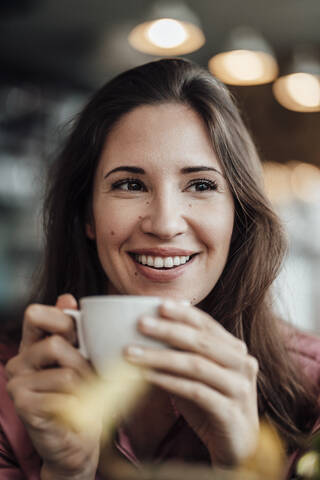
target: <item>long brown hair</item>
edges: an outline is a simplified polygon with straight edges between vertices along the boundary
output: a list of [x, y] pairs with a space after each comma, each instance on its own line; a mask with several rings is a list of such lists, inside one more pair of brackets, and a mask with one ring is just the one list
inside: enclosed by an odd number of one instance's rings
[[279, 327], [280, 323], [272, 312], [269, 288], [277, 274], [285, 251], [285, 242], [281, 226], [262, 190], [260, 162], [255, 148], [228, 90], [205, 70], [188, 61], [180, 59], [165, 59], [140, 66], [123, 73], [109, 82], [96, 93], [79, 116], [62, 152], [50, 172], [49, 187], [44, 210], [46, 244], [42, 269], [39, 275], [34, 300], [48, 304], [54, 304], [58, 295], [67, 292], [74, 294], [76, 298], [86, 295], [105, 293], [106, 275], [99, 263], [94, 242], [88, 239], [85, 233], [94, 175], [105, 140], [111, 130], [124, 114], [141, 105], [171, 102], [186, 104], [198, 112], [206, 125], [234, 198], [236, 214], [234, 230], [228, 260], [222, 275], [212, 291], [198, 306], [208, 312], [235, 335], [245, 341], [251, 354], [259, 360], [258, 389], [259, 412], [271, 420], [285, 440], [289, 451], [297, 447], [310, 427], [313, 418], [314, 394], [299, 370], [294, 367]]

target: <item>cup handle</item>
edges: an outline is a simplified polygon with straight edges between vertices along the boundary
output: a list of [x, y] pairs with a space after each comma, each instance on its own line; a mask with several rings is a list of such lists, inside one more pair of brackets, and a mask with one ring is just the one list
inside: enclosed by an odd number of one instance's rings
[[63, 312], [68, 315], [72, 317], [75, 321], [75, 322], [77, 333], [79, 347], [78, 349], [81, 354], [87, 359], [89, 359], [89, 355], [86, 348], [84, 338], [83, 326], [82, 321], [82, 315], [81, 311], [70, 309], [64, 309]]

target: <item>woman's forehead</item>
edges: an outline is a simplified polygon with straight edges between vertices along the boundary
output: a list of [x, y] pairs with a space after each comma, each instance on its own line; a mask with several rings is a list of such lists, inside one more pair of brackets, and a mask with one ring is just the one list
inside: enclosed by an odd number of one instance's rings
[[161, 131], [169, 128], [174, 123], [177, 129], [184, 124], [191, 123], [198, 123], [202, 124], [202, 120], [198, 113], [188, 105], [180, 103], [169, 102], [171, 103], [163, 103], [148, 105], [142, 105], [135, 108], [122, 116], [117, 123], [111, 134], [116, 135], [120, 135], [124, 132], [129, 135], [132, 131], [136, 134], [144, 134], [154, 127]]
[[125, 162], [152, 164], [160, 162], [164, 164], [174, 164], [182, 168], [187, 164], [194, 163], [198, 164], [203, 162], [218, 165], [218, 160], [213, 148], [212, 142], [206, 127], [198, 113], [186, 105], [169, 103], [165, 104], [140, 106], [123, 116], [107, 137], [101, 157], [102, 164], [111, 166], [115, 163], [119, 164]]

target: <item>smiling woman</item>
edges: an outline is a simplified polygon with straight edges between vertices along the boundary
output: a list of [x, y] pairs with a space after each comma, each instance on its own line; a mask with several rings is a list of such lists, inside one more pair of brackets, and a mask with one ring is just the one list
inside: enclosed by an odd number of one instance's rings
[[166, 344], [163, 350], [128, 345], [124, 353], [126, 361], [146, 367], [146, 377], [152, 386], [150, 393], [130, 418], [125, 418], [118, 433], [116, 447], [131, 461], [184, 460], [224, 466], [237, 465], [251, 455], [258, 446], [259, 419], [265, 418], [274, 425], [284, 441], [288, 456], [303, 445], [317, 418], [317, 382], [320, 377], [320, 367], [316, 360], [319, 346], [316, 340], [296, 332], [273, 314], [269, 288], [278, 272], [285, 249], [282, 228], [263, 192], [260, 163], [254, 146], [227, 89], [204, 70], [184, 59], [168, 59], [149, 63], [123, 73], [108, 83], [96, 93], [80, 115], [64, 148], [50, 173], [48, 194], [45, 205], [45, 256], [33, 299], [39, 303], [26, 309], [19, 352], [7, 363], [8, 391], [12, 400], [3, 392], [0, 412], [10, 412], [1, 418], [0, 436], [3, 468], [21, 478], [90, 480], [98, 474], [101, 430], [75, 432], [56, 423], [47, 400], [68, 401], [73, 393], [72, 387], [96, 374], [75, 346], [78, 339], [71, 318], [62, 311], [66, 308], [76, 308], [79, 297], [98, 294], [143, 295], [164, 297], [155, 317], [141, 318], [136, 325], [141, 333]]
[[[103, 149], [95, 175], [91, 208], [91, 219], [86, 225], [87, 234], [96, 244], [99, 260], [109, 279], [108, 293], [168, 296], [177, 299], [183, 299], [187, 292], [192, 292], [192, 303], [197, 304], [211, 291], [221, 274], [227, 259], [234, 221], [234, 205], [232, 195], [202, 119], [193, 109], [184, 104], [164, 103], [160, 105], [141, 106], [126, 114], [110, 133]], [[198, 278], [196, 287], [193, 281]]]

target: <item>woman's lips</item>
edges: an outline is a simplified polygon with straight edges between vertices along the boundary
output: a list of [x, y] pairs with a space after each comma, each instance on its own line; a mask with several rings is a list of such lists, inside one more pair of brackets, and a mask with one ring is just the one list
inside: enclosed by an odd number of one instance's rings
[[138, 271], [144, 276], [148, 279], [155, 282], [165, 283], [174, 280], [182, 275], [189, 266], [193, 263], [195, 259], [198, 255], [194, 255], [188, 262], [179, 266], [168, 269], [158, 269], [154, 268], [141, 264], [134, 259], [131, 255], [129, 255]]

